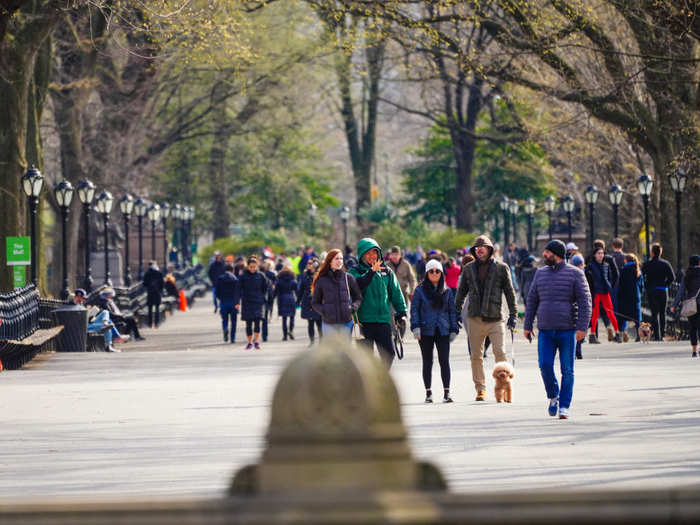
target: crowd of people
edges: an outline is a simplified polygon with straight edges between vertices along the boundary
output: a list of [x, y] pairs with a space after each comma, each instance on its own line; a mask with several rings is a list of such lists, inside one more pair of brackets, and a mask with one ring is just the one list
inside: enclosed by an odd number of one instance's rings
[[[359, 331], [360, 342], [373, 352], [375, 347], [381, 360], [390, 368], [397, 354], [396, 335], [405, 331], [410, 310], [410, 331], [419, 343], [426, 403], [432, 403], [432, 365], [437, 352], [443, 389], [443, 402], [450, 403], [450, 347], [461, 330], [466, 330], [472, 375], [477, 401], [487, 400], [484, 364], [485, 351], [491, 346], [495, 363], [507, 362], [506, 331], [515, 332], [518, 318], [518, 295], [524, 307], [524, 336], [531, 341], [535, 337], [534, 324], [537, 319], [538, 361], [549, 403], [548, 414], [567, 420], [572, 399], [574, 360], [583, 358], [582, 345], [587, 333], [589, 344], [599, 344], [599, 319], [606, 328], [609, 340], [621, 343], [631, 341], [628, 328], [634, 325], [633, 339], [639, 342], [642, 325], [642, 295], [646, 292], [651, 313], [650, 337], [658, 342], [664, 339], [669, 285], [676, 279], [671, 265], [662, 256], [662, 246], [653, 244], [651, 259], [642, 265], [634, 253], [625, 253], [622, 239], [614, 239], [609, 253], [603, 240], [596, 240], [586, 258], [575, 244], [552, 239], [539, 258], [511, 244], [502, 255], [487, 236], [478, 236], [473, 245], [450, 256], [438, 250], [403, 251], [395, 245], [386, 254], [373, 238], [360, 239], [355, 257], [350, 248], [330, 250], [317, 256], [310, 246], [292, 255], [235, 257], [216, 253], [209, 266], [215, 312], [221, 315], [224, 341], [236, 342], [236, 322], [239, 312], [246, 325], [246, 349], [261, 349], [261, 340], [266, 342], [275, 301], [278, 315], [282, 318], [283, 340], [293, 339], [297, 309], [306, 322], [310, 345], [331, 331], [350, 337], [354, 330]], [[700, 318], [697, 307], [700, 284], [700, 256], [693, 255], [669, 310], [673, 313], [695, 301], [696, 311], [686, 310], [692, 348], [692, 356], [696, 358]], [[554, 371], [554, 361], [558, 352], [561, 369], [561, 385]]]

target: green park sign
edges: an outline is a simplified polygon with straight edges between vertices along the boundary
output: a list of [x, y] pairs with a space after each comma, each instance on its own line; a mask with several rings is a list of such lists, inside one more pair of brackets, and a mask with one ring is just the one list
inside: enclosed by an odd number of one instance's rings
[[14, 265], [13, 268], [13, 288], [23, 288], [26, 284], [26, 269], [24, 265]]
[[11, 266], [31, 265], [30, 244], [30, 238], [27, 236], [21, 236], [19, 237], [6, 237], [6, 256], [7, 264]]

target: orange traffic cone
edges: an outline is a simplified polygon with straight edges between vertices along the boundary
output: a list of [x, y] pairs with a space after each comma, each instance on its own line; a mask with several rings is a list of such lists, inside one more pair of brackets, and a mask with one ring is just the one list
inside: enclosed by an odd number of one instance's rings
[[180, 290], [179, 295], [179, 310], [185, 312], [187, 311], [187, 301], [186, 296], [184, 290]]

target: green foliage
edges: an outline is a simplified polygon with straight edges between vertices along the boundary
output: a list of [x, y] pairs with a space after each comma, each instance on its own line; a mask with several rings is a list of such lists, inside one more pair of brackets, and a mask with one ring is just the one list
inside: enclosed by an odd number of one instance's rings
[[435, 222], [450, 225], [454, 219], [456, 208], [456, 177], [454, 156], [449, 131], [444, 126], [434, 125], [423, 143], [411, 153], [422, 159], [414, 165], [404, 170], [405, 177], [402, 182], [403, 190], [409, 196], [398, 204], [410, 209], [412, 214], [420, 217], [427, 222]]
[[369, 227], [376, 226], [384, 222], [388, 223], [395, 222], [397, 218], [397, 214], [393, 208], [389, 203], [381, 201], [373, 201], [373, 202], [361, 208], [358, 213], [359, 218]]
[[288, 236], [283, 232], [278, 232], [262, 230], [254, 230], [246, 234], [239, 236], [217, 239], [211, 244], [199, 250], [199, 257], [204, 261], [208, 261], [217, 250], [226, 255], [232, 254], [246, 256], [252, 254], [259, 254], [263, 248], [268, 248], [275, 253], [279, 253], [287, 251], [291, 248], [288, 243]]
[[408, 225], [395, 221], [383, 221], [373, 232], [372, 236], [385, 250], [393, 245], [399, 245], [403, 248], [408, 248], [412, 249], [420, 245], [425, 250], [438, 249], [452, 255], [456, 250], [470, 246], [477, 235], [465, 231], [451, 228], [427, 230], [419, 227], [412, 220]]

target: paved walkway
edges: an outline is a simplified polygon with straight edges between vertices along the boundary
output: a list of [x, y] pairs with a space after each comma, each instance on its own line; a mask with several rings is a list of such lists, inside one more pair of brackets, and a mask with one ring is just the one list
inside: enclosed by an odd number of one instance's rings
[[[19, 498], [97, 496], [144, 496], [219, 495], [225, 490], [235, 469], [256, 460], [262, 448], [272, 389], [285, 362], [308, 346], [305, 321], [297, 319], [296, 342], [281, 343], [279, 319], [273, 323], [271, 340], [260, 352], [245, 351], [242, 344], [222, 344], [218, 322], [206, 297], [187, 313], [177, 313], [158, 330], [144, 331], [148, 341], [123, 345], [123, 354], [59, 354], [42, 356], [22, 370], [0, 373], [0, 501]], [[619, 488], [683, 486], [700, 483], [700, 380], [700, 359], [691, 360], [688, 342], [659, 345], [611, 344], [584, 347], [585, 360], [576, 362], [576, 381], [572, 420], [560, 421], [546, 416], [546, 401], [536, 362], [536, 345], [517, 340], [515, 397], [513, 405], [496, 405], [490, 391], [488, 403], [475, 403], [463, 335], [453, 346], [453, 405], [424, 405], [418, 346], [412, 339], [406, 347], [406, 358], [391, 368], [402, 398], [404, 415], [416, 455], [441, 466], [453, 490], [474, 492], [541, 488]], [[439, 393], [441, 386], [436, 362], [433, 389]]]

